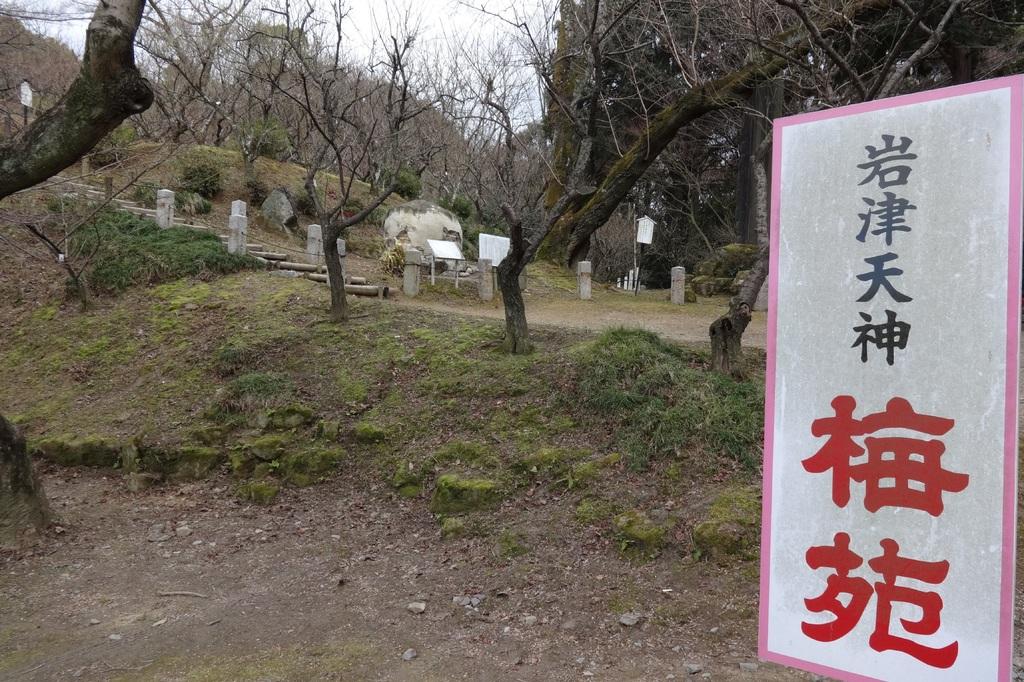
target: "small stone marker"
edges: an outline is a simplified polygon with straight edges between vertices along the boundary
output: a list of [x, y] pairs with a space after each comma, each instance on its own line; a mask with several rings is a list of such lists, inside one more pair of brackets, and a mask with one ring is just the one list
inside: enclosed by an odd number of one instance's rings
[[421, 251], [414, 249], [405, 250], [405, 262], [403, 276], [403, 292], [405, 296], [414, 297], [418, 295], [420, 282], [420, 274], [422, 259]]
[[156, 221], [159, 227], [166, 229], [173, 225], [175, 200], [174, 192], [167, 189], [161, 189], [157, 191], [156, 208]]
[[239, 255], [247, 255], [247, 226], [246, 207], [245, 202], [239, 201], [232, 202], [232, 214], [229, 218], [229, 228], [228, 249], [229, 253]]
[[671, 268], [671, 280], [670, 299], [672, 304], [679, 305], [683, 305], [685, 301], [686, 272], [685, 267], [679, 266]]
[[[324, 263], [324, 250], [321, 225], [316, 224], [312, 224], [307, 227], [307, 241], [306, 250], [308, 263], [319, 266]], [[339, 250], [339, 256], [341, 255]]]
[[338, 238], [336, 242], [339, 261], [341, 268], [342, 281], [344, 284], [347, 280], [345, 261], [347, 253], [346, 248], [346, 240]]
[[479, 291], [481, 300], [486, 301], [491, 301], [494, 297], [494, 287], [492, 261], [482, 257], [478, 262], [480, 281]]
[[592, 294], [591, 279], [592, 269], [592, 265], [590, 261], [579, 261], [577, 264], [577, 279], [579, 298], [582, 300], [591, 300]]

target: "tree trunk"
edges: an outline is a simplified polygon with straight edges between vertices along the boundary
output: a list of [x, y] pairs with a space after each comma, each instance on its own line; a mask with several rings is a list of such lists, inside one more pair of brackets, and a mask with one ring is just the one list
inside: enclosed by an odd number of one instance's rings
[[343, 270], [339, 258], [337, 242], [341, 235], [341, 230], [334, 226], [323, 225], [323, 245], [328, 275], [329, 286], [331, 295], [330, 318], [332, 322], [346, 322], [348, 318], [348, 311]]
[[523, 268], [514, 265], [511, 257], [507, 257], [497, 269], [499, 286], [502, 296], [504, 307], [506, 327], [503, 348], [506, 352], [514, 354], [525, 354], [532, 351], [526, 317], [525, 306], [519, 280]]
[[33, 529], [39, 532], [50, 520], [50, 510], [42, 487], [35, 474], [23, 439], [12, 425], [0, 414], [0, 546], [12, 544], [21, 533]]
[[783, 83], [779, 78], [756, 85], [750, 101], [751, 112], [744, 114], [740, 137], [736, 197], [736, 235], [739, 242], [753, 244], [757, 243], [758, 226], [757, 215], [759, 210], [756, 203], [757, 198], [755, 164], [761, 163], [757, 153], [765, 138], [771, 135], [772, 120], [780, 115], [782, 109]]
[[759, 246], [758, 258], [750, 272], [743, 282], [738, 293], [730, 302], [729, 311], [710, 325], [709, 331], [712, 349], [712, 370], [743, 379], [746, 375], [742, 351], [742, 336], [749, 323], [757, 296], [768, 274], [769, 262], [769, 212], [766, 166], [756, 154], [753, 162], [757, 233]]

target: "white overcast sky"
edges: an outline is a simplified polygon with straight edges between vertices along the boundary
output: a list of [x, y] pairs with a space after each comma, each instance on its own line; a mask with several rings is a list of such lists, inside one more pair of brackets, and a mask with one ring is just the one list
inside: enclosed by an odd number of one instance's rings
[[[477, 34], [500, 39], [501, 34], [511, 30], [501, 21], [467, 5], [486, 8], [487, 12], [511, 18], [517, 13], [536, 15], [543, 0], [425, 0], [349, 0], [350, 11], [346, 31], [354, 40], [363, 42], [366, 49], [378, 31], [376, 26], [387, 23], [387, 7], [396, 8], [399, 12], [408, 11], [421, 22], [421, 43], [432, 43], [460, 39]], [[60, 38], [81, 55], [88, 19], [68, 20], [41, 24], [40, 28], [49, 34]], [[66, 17], [83, 17], [91, 15], [96, 3], [91, 0], [28, 0], [24, 5], [33, 8], [46, 8], [60, 12]], [[325, 0], [325, 7], [329, 5], [329, 0]]]

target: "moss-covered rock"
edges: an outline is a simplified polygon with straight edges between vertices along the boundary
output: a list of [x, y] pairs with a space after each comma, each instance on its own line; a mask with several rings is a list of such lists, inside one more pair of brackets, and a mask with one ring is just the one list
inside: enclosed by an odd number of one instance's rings
[[401, 461], [397, 464], [391, 483], [392, 487], [395, 488], [402, 497], [411, 498], [418, 496], [422, 489], [422, 484], [423, 476], [422, 471], [411, 462]]
[[464, 478], [456, 474], [444, 474], [437, 479], [430, 505], [431, 512], [442, 514], [457, 513], [490, 507], [497, 503], [500, 498], [500, 490], [494, 481], [487, 479]]
[[317, 430], [317, 436], [329, 441], [336, 441], [340, 435], [341, 429], [341, 423], [336, 420], [322, 420], [318, 423]]
[[720, 262], [715, 274], [719, 277], [732, 279], [741, 271], [751, 269], [756, 262], [758, 254], [758, 246], [754, 244], [735, 243], [726, 245], [719, 250], [716, 259]]
[[223, 459], [223, 453], [217, 448], [197, 446], [184, 446], [178, 452], [177, 464], [171, 478], [178, 480], [198, 480], [206, 477]]
[[597, 478], [602, 470], [617, 465], [621, 460], [621, 454], [617, 453], [610, 453], [610, 454], [600, 458], [577, 463], [572, 465], [564, 479], [567, 487], [570, 488], [580, 487]]
[[306, 406], [295, 404], [287, 406], [270, 411], [266, 416], [266, 422], [265, 429], [274, 430], [282, 430], [293, 429], [310, 424], [314, 421], [314, 411]]
[[362, 443], [379, 443], [385, 441], [388, 433], [381, 427], [368, 422], [360, 422], [355, 425], [354, 433], [356, 441]]
[[262, 461], [270, 461], [281, 458], [285, 454], [290, 442], [287, 437], [280, 435], [267, 435], [249, 441], [242, 446], [246, 453]]
[[87, 437], [79, 439], [56, 437], [49, 437], [34, 441], [29, 444], [29, 449], [32, 455], [41, 457], [62, 465], [67, 466], [115, 467], [120, 463], [122, 446], [115, 442], [98, 437]]
[[440, 465], [457, 463], [485, 469], [497, 467], [501, 464], [499, 458], [492, 452], [492, 448], [485, 444], [477, 442], [457, 441], [452, 441], [441, 447], [433, 458], [434, 463]]
[[694, 527], [693, 536], [695, 545], [703, 557], [718, 560], [733, 557], [748, 559], [757, 556], [760, 531], [760, 519], [761, 505], [759, 488], [752, 486], [732, 486], [722, 491], [713, 502], [703, 520]]
[[557, 477], [565, 474], [575, 462], [589, 455], [588, 451], [579, 449], [554, 447], [549, 447], [536, 450], [521, 457], [512, 467], [516, 471], [531, 476]]
[[335, 470], [343, 458], [344, 454], [342, 450], [335, 448], [312, 448], [288, 454], [281, 459], [278, 472], [283, 479], [294, 485], [301, 486], [308, 486], [321, 477]]
[[616, 516], [613, 521], [613, 526], [619, 545], [620, 551], [626, 556], [639, 559], [651, 558], [657, 555], [664, 545], [666, 532], [670, 526], [656, 524], [643, 512], [636, 510], [630, 510]]
[[692, 286], [687, 285], [684, 290], [684, 303], [697, 303], [697, 295]]
[[279, 486], [271, 482], [256, 480], [241, 484], [237, 489], [237, 494], [241, 499], [258, 504], [271, 504], [276, 497], [279, 491]]

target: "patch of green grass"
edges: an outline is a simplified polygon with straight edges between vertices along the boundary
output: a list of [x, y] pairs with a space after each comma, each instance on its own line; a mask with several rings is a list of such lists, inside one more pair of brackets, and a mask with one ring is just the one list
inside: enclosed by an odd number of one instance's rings
[[763, 388], [759, 382], [739, 381], [705, 370], [700, 357], [695, 352], [664, 342], [654, 333], [638, 330], [617, 329], [604, 332], [595, 340], [575, 348], [579, 395], [587, 406], [602, 414], [618, 417], [617, 440], [631, 469], [643, 469], [651, 459], [669, 454], [681, 447], [697, 447], [732, 459], [752, 471], [758, 466], [763, 414]]
[[288, 377], [278, 373], [250, 372], [237, 377], [227, 384], [225, 393], [219, 405], [228, 412], [245, 412], [260, 408], [266, 408], [273, 404], [287, 401], [293, 395], [292, 383]]
[[256, 267], [256, 261], [250, 257], [229, 254], [216, 235], [183, 228], [160, 229], [153, 221], [122, 212], [105, 212], [77, 230], [70, 239], [72, 256], [91, 257], [91, 262], [86, 279], [95, 291], [106, 293], [119, 293], [132, 286], [158, 283], [188, 277], [218, 275]]

